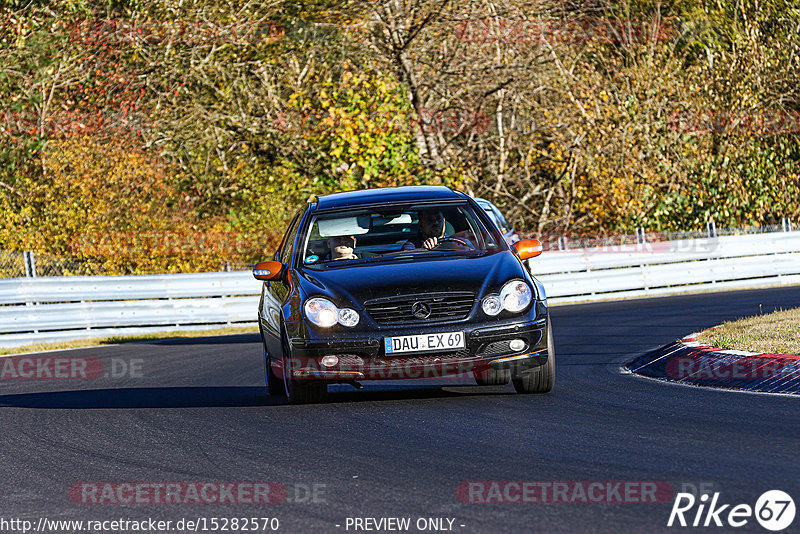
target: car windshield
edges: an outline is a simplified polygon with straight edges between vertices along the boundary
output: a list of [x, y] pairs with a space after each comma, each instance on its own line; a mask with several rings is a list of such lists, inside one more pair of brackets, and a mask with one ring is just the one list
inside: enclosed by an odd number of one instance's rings
[[503, 249], [504, 239], [486, 226], [468, 203], [445, 204], [404, 205], [322, 213], [313, 216], [304, 241], [303, 264], [308, 267], [357, 262], [376, 262], [389, 261], [402, 257], [430, 257], [434, 255], [481, 255]]

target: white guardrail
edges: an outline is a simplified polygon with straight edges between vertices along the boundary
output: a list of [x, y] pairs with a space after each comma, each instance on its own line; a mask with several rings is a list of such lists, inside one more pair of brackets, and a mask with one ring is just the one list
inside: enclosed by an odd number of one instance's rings
[[230, 325], [241, 326], [256, 324], [260, 285], [249, 272], [234, 272], [160, 275], [17, 278], [0, 280], [0, 347], [11, 347], [35, 343], [169, 331], [217, 328]]
[[670, 241], [565, 251], [550, 251], [528, 261], [529, 269], [544, 285], [550, 300], [554, 302], [569, 302], [679, 293], [706, 290], [717, 290], [800, 283], [800, 232], [795, 231]]
[[[255, 325], [260, 285], [248, 272], [159, 275], [21, 278], [0, 280], [0, 348], [53, 341], [165, 331], [211, 328], [228, 325]], [[680, 293], [700, 290], [727, 289], [800, 283], [800, 231], [685, 240], [565, 251], [550, 251], [528, 261], [529, 269], [545, 285], [549, 302], [558, 303]]]

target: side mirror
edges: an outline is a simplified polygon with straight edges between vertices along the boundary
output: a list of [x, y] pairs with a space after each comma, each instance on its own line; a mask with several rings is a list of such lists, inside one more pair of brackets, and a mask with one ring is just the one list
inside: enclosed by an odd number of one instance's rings
[[280, 262], [274, 261], [264, 261], [256, 264], [253, 270], [253, 275], [255, 279], [265, 281], [278, 279], [281, 274], [283, 266]]
[[543, 250], [541, 242], [537, 239], [526, 239], [515, 242], [512, 246], [512, 248], [516, 255], [522, 260], [526, 260], [537, 256], [541, 254]]

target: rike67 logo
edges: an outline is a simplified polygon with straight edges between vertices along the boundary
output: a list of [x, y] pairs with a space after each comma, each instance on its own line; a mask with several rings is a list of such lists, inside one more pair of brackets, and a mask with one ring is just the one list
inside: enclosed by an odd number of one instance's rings
[[720, 503], [720, 492], [715, 492], [710, 498], [707, 493], [703, 493], [698, 499], [692, 493], [677, 493], [667, 524], [668, 527], [676, 526], [685, 527], [690, 526], [695, 527], [724, 526], [738, 528], [747, 525], [753, 517], [764, 528], [771, 531], [780, 531], [786, 529], [794, 520], [796, 511], [793, 499], [786, 493], [780, 490], [770, 490], [760, 495], [753, 508], [748, 504], [741, 504], [733, 505]]

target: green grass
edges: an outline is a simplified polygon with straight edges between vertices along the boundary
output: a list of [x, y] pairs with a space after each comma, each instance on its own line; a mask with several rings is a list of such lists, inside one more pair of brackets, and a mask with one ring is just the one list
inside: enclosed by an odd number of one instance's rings
[[800, 308], [777, 311], [770, 314], [756, 316], [725, 323], [720, 326], [702, 333], [697, 337], [697, 341], [707, 345], [721, 348], [763, 353], [800, 355]]
[[47, 343], [36, 343], [19, 347], [5, 348], [0, 348], [0, 356], [4, 355], [79, 348], [155, 340], [175, 338], [188, 338], [235, 334], [254, 333], [258, 332], [257, 326], [246, 326], [244, 327], [228, 327], [206, 330], [195, 330], [160, 332], [123, 336], [114, 336], [81, 340]]

